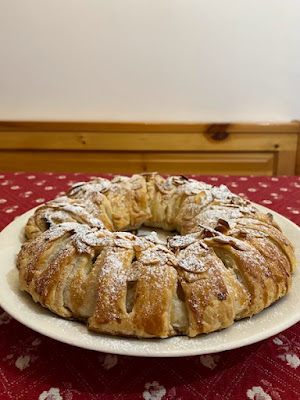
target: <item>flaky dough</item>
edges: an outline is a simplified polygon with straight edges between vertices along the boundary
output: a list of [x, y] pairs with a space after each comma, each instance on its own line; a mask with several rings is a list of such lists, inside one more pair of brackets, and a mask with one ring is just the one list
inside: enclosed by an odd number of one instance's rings
[[[102, 178], [74, 185], [66, 195], [41, 206], [29, 220], [25, 229], [28, 240], [22, 247], [17, 260], [21, 289], [30, 293], [33, 299], [60, 316], [84, 321], [91, 330], [116, 335], [122, 335], [146, 338], [155, 337], [164, 338], [176, 335], [187, 335], [191, 337], [228, 327], [236, 320], [256, 314], [286, 294], [291, 286], [291, 277], [296, 264], [293, 246], [282, 233], [271, 214], [261, 213], [247, 201], [233, 194], [223, 185], [216, 187], [180, 176], [165, 179], [154, 173], [127, 177], [116, 176], [112, 181]], [[177, 231], [179, 235], [170, 237], [167, 244], [162, 244], [154, 234], [142, 238], [128, 232], [137, 229], [142, 225], [161, 228], [168, 231]]]

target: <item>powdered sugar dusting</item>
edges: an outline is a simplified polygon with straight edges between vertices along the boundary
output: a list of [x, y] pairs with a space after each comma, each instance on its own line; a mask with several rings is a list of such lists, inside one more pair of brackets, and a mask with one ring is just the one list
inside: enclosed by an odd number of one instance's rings
[[194, 256], [190, 256], [189, 258], [184, 258], [179, 260], [178, 263], [179, 266], [187, 271], [193, 272], [195, 273], [202, 272], [206, 271], [209, 267], [206, 261], [204, 260], [202, 260]]
[[79, 192], [83, 192], [88, 196], [92, 193], [104, 193], [109, 190], [111, 186], [111, 182], [109, 180], [102, 178], [96, 178], [98, 179], [88, 182], [80, 182], [72, 186], [68, 193], [70, 197], [76, 196]]
[[188, 246], [196, 241], [196, 239], [195, 235], [191, 234], [187, 234], [189, 235], [181, 236], [175, 236], [171, 238], [168, 238], [168, 246], [172, 249], [182, 249]]

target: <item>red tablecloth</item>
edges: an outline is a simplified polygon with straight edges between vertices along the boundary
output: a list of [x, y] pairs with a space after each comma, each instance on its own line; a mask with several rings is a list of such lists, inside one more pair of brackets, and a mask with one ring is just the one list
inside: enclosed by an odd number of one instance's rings
[[[293, 400], [300, 399], [300, 323], [269, 339], [240, 349], [209, 355], [170, 359], [138, 358], [106, 354], [73, 347], [50, 339], [23, 326], [0, 309], [0, 399], [37, 399], [41, 400], [112, 399], [178, 400], [186, 399], [221, 400], [229, 399], [282, 400]], [[18, 215], [62, 193], [74, 182], [91, 179], [92, 175], [82, 174], [21, 173], [0, 173], [0, 229], [2, 229]], [[194, 178], [218, 185], [224, 183], [234, 192], [275, 210], [300, 226], [300, 177], [264, 177], [198, 176]]]

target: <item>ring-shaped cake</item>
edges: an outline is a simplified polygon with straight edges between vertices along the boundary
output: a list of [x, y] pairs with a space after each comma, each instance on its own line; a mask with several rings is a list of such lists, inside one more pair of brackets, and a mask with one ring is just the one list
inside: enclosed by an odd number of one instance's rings
[[[229, 327], [236, 320], [254, 315], [270, 305], [288, 292], [291, 286], [291, 277], [296, 264], [293, 246], [283, 234], [271, 215], [259, 212], [250, 202], [232, 193], [223, 185], [217, 187], [181, 176], [165, 178], [155, 173], [125, 177], [117, 176], [111, 180], [100, 178], [90, 182], [82, 182], [73, 186], [66, 195], [40, 206], [29, 220], [25, 229], [27, 240], [23, 245], [17, 260], [21, 290], [28, 291], [34, 300], [62, 317], [84, 321], [91, 330], [108, 334], [146, 338], [164, 338], [177, 335], [187, 335], [191, 337]], [[131, 233], [143, 226], [161, 228], [178, 234], [168, 237], [167, 243], [162, 243], [154, 232], [145, 237], [139, 237]]]

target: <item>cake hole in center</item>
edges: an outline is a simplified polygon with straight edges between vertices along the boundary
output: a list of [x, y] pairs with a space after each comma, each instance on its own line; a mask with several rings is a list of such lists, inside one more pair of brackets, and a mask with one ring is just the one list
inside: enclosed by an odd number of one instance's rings
[[133, 233], [140, 237], [144, 237], [148, 236], [153, 232], [155, 232], [156, 233], [159, 240], [165, 244], [167, 244], [167, 238], [170, 237], [177, 235], [181, 235], [176, 231], [166, 231], [160, 228], [150, 227], [141, 226], [140, 228], [132, 232]]

